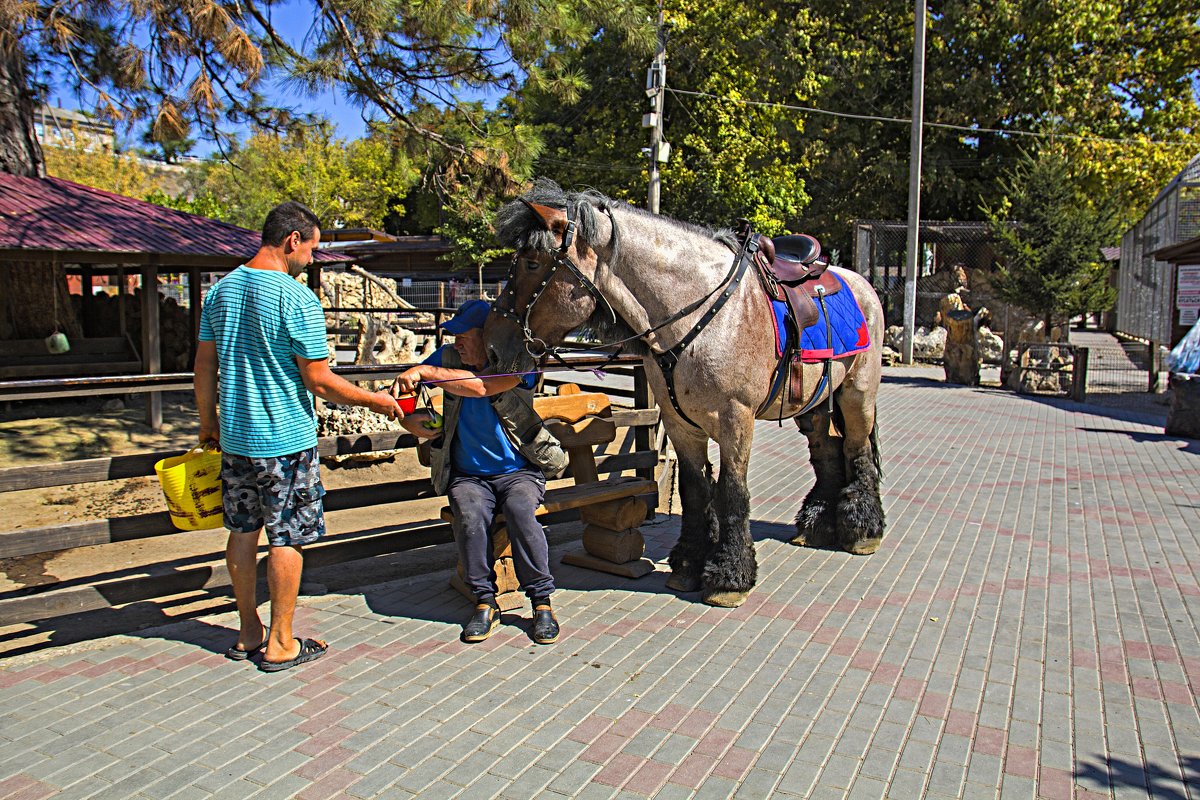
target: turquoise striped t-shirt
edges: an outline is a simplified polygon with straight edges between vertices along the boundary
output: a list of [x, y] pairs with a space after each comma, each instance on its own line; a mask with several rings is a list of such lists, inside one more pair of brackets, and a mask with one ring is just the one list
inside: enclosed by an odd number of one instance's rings
[[221, 447], [224, 452], [248, 457], [263, 458], [292, 454], [314, 447], [317, 442], [313, 396], [304, 386], [295, 357], [316, 360], [329, 357], [323, 311], [314, 293], [284, 272], [254, 269], [241, 266], [222, 279], [205, 295], [198, 339], [215, 342], [219, 363], [219, 410]]

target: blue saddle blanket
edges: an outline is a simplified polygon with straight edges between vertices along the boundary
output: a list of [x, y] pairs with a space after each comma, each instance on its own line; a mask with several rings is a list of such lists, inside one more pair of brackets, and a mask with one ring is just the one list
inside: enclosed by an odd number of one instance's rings
[[[869, 332], [865, 318], [853, 293], [839, 274], [838, 279], [843, 289], [825, 299], [823, 310], [821, 302], [817, 302], [818, 320], [800, 333], [800, 355], [803, 362], [812, 363], [832, 358], [837, 359], [849, 357], [869, 349], [871, 345]], [[782, 356], [790, 344], [790, 334], [785, 323], [787, 312], [786, 302], [772, 300], [778, 358]], [[825, 316], [827, 311], [832, 324], [831, 331], [827, 331]]]

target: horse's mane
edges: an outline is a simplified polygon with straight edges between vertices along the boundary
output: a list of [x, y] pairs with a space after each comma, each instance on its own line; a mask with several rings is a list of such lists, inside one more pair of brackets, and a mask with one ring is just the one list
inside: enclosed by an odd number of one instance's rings
[[[729, 229], [714, 230], [710, 228], [661, 216], [623, 202], [615, 201], [593, 189], [570, 193], [548, 178], [538, 178], [527, 192], [500, 208], [496, 215], [497, 236], [501, 244], [519, 250], [530, 249], [549, 253], [560, 245], [558, 240], [526, 202], [571, 211], [571, 217], [576, 220], [577, 247], [595, 250], [606, 245], [610, 248], [610, 262], [618, 261], [622, 226], [616, 223], [616, 216], [628, 214], [649, 218], [677, 229], [719, 243], [733, 250], [737, 248], [736, 235]], [[584, 336], [601, 342], [627, 339], [636, 333], [622, 319], [613, 324], [602, 305], [579, 329]], [[610, 242], [600, 242], [597, 221], [597, 212], [609, 214], [613, 222]], [[635, 339], [625, 346], [625, 352], [644, 354], [648, 349], [644, 343]]]

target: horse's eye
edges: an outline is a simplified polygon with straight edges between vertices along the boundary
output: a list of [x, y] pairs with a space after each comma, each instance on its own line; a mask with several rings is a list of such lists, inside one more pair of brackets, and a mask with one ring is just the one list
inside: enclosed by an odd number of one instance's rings
[[531, 259], [524, 259], [525, 263], [526, 269], [530, 271], [535, 271], [540, 269], [540, 263], [535, 260]]

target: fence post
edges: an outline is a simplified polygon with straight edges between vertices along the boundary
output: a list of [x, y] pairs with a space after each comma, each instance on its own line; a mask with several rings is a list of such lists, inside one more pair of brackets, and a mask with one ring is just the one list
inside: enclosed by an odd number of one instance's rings
[[[634, 370], [634, 406], [639, 409], [652, 408], [649, 389], [644, 366], [639, 365]], [[642, 451], [650, 449], [656, 438], [651, 434], [656, 433], [657, 428], [637, 427], [634, 432], [634, 438], [635, 450]], [[636, 469], [636, 474], [642, 478], [655, 479], [655, 466]], [[657, 424], [661, 425], [661, 421]]]
[[1086, 393], [1088, 362], [1089, 351], [1087, 347], [1076, 347], [1074, 354], [1072, 373], [1072, 385], [1071, 396], [1074, 401], [1081, 403], [1086, 402]]
[[1149, 355], [1148, 392], [1155, 393], [1159, 390], [1159, 375], [1161, 368], [1161, 363], [1160, 348], [1158, 342], [1151, 340], [1149, 343]]

